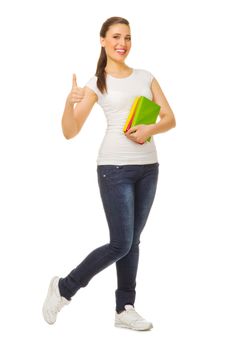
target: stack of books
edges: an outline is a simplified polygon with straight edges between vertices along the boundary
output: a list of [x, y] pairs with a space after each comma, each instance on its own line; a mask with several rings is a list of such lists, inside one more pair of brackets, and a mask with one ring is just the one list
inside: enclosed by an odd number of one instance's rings
[[[143, 96], [137, 96], [134, 101], [127, 119], [123, 129], [124, 133], [126, 132], [132, 127], [136, 125], [143, 124], [147, 124], [145, 125], [157, 123], [156, 122], [157, 118], [159, 114], [161, 106], [160, 106], [153, 101]], [[151, 138], [152, 137], [150, 137], [145, 140], [150, 142]], [[144, 143], [139, 143], [142, 144]]]

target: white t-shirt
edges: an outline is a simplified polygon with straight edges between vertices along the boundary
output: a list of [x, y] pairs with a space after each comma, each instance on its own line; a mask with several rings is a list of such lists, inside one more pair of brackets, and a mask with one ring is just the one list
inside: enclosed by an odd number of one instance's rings
[[86, 86], [93, 90], [99, 98], [97, 102], [102, 108], [107, 120], [107, 126], [105, 134], [98, 152], [97, 163], [99, 165], [103, 165], [110, 164], [115, 165], [138, 164], [149, 164], [158, 162], [156, 147], [152, 136], [150, 142], [147, 141], [143, 144], [137, 143], [127, 138], [123, 132], [123, 128], [135, 98], [138, 96], [144, 96], [152, 100], [151, 82], [154, 77], [149, 71], [142, 69], [133, 69], [133, 70], [130, 76], [123, 78], [116, 78], [108, 74], [107, 73], [106, 79], [107, 89], [108, 93], [102, 94], [96, 85], [97, 77], [93, 76], [86, 84]]

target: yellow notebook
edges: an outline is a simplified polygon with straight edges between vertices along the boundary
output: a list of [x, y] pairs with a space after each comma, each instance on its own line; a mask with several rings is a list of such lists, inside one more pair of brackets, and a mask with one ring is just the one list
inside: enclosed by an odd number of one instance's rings
[[[144, 96], [139, 96], [135, 98], [135, 99], [132, 106], [125, 124], [123, 128], [124, 133], [130, 129], [132, 127], [136, 125], [143, 124], [154, 124], [156, 121], [159, 114], [160, 110], [161, 107], [153, 101], [149, 99]], [[146, 141], [150, 142], [151, 138], [150, 136]]]

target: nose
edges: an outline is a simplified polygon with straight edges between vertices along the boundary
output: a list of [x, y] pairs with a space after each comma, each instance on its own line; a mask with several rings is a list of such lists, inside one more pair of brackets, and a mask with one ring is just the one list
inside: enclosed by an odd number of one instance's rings
[[126, 46], [126, 42], [125, 38], [120, 38], [120, 45], [125, 46]]

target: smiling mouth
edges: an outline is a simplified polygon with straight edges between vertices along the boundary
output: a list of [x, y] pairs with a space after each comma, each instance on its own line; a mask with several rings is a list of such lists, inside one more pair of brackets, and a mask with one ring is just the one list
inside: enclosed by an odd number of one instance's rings
[[115, 49], [115, 50], [118, 54], [123, 55], [128, 51], [124, 49]]

